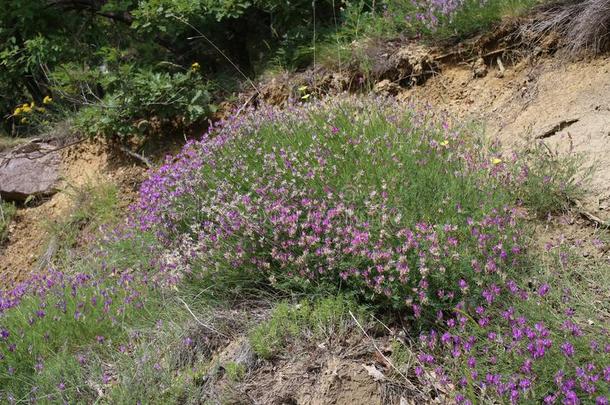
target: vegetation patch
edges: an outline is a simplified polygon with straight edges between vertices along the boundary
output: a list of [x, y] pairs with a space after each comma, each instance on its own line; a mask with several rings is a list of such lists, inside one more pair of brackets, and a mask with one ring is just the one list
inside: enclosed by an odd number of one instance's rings
[[84, 246], [87, 239], [95, 238], [100, 232], [100, 226], [109, 227], [118, 221], [119, 208], [119, 191], [115, 185], [108, 183], [102, 183], [97, 185], [89, 184], [67, 191], [70, 195], [72, 208], [66, 218], [49, 225], [50, 231], [50, 242], [49, 253], [54, 257], [47, 257], [49, 261], [54, 260], [63, 261], [66, 266], [70, 266], [74, 257], [75, 252]]
[[6, 202], [0, 200], [0, 245], [5, 241], [8, 234], [10, 224], [12, 219], [16, 212], [16, 208], [14, 204]]
[[[447, 119], [433, 117], [431, 110], [402, 110], [389, 100], [342, 100], [289, 111], [263, 110], [219, 126], [200, 142], [189, 143], [179, 158], [164, 166], [143, 187], [138, 209], [141, 214], [140, 229], [158, 231], [167, 247], [162, 270], [191, 279], [223, 277], [227, 269], [256, 278], [271, 277], [271, 284], [303, 289], [332, 288], [351, 290], [383, 307], [409, 311], [413, 319], [426, 322], [471, 294], [477, 295], [486, 280], [498, 280], [511, 274], [524, 257], [516, 203], [526, 186], [551, 195], [555, 190], [544, 184], [544, 176], [529, 175], [529, 166], [502, 157], [450, 126]], [[165, 173], [181, 173], [168, 178]]]
[[324, 298], [312, 302], [305, 300], [296, 305], [291, 305], [287, 303], [280, 303], [274, 309], [270, 319], [256, 326], [250, 333], [249, 337], [252, 347], [256, 354], [264, 359], [269, 359], [280, 354], [285, 347], [293, 340], [309, 340], [324, 341], [330, 339], [340, 339], [355, 328], [355, 322], [365, 323], [365, 315], [367, 311], [353, 302], [341, 296], [336, 297]]
[[[551, 163], [552, 157], [534, 154], [535, 158], [499, 154], [492, 145], [481, 145], [475, 135], [428, 110], [402, 109], [390, 101], [354, 99], [305, 106], [285, 111], [263, 109], [221, 124], [199, 142], [189, 143], [178, 158], [166, 164], [142, 187], [139, 230], [155, 232], [166, 251], [159, 270], [190, 284], [200, 279], [222, 279], [227, 271], [276, 289], [305, 292], [344, 291], [378, 309], [395, 310], [421, 333], [423, 348], [415, 374], [425, 379], [425, 370], [432, 370], [443, 383], [451, 381], [464, 392], [455, 397], [461, 402], [487, 395], [514, 401], [597, 397], [605, 386], [601, 345], [589, 352], [590, 335], [573, 330], [572, 312], [560, 314], [552, 303], [542, 315], [550, 285], [529, 280], [538, 270], [537, 260], [528, 251], [526, 225], [520, 213], [530, 208], [540, 213], [561, 209], [575, 190], [573, 166]], [[254, 333], [253, 344], [263, 356], [272, 356], [285, 339], [300, 330], [299, 313], [282, 306], [278, 315]], [[588, 383], [548, 383], [550, 374], [565, 373], [567, 382], [584, 377]], [[468, 370], [479, 364], [495, 372], [455, 376], [454, 370]], [[524, 369], [514, 367], [517, 356], [529, 365]]]
[[[2, 398], [60, 398], [70, 402], [99, 400], [102, 395], [114, 402], [183, 402], [204, 396], [213, 366], [211, 353], [236, 330], [219, 327], [210, 311], [246, 307], [256, 321], [256, 302], [298, 297], [278, 305], [269, 318], [251, 329], [247, 337], [255, 353], [263, 359], [281, 358], [292, 342], [329, 342], [354, 331], [368, 314], [380, 314], [391, 328], [404, 324], [409, 336], [420, 336], [406, 353], [397, 342], [392, 351], [400, 372], [428, 385], [447, 384], [456, 403], [480, 400], [518, 402], [603, 401], [609, 382], [607, 334], [597, 323], [583, 325], [593, 309], [573, 302], [561, 281], [571, 273], [561, 254], [550, 268], [530, 250], [526, 211], [561, 210], [577, 187], [571, 166], [548, 161], [554, 157], [541, 154], [519, 156], [500, 152], [499, 145], [485, 144], [474, 130], [426, 107], [401, 106], [389, 99], [343, 98], [323, 103], [304, 102], [282, 110], [265, 106], [214, 125], [201, 140], [188, 142], [181, 153], [150, 174], [127, 221], [104, 229], [86, 260], [57, 263], [63, 271], [51, 271], [0, 295]], [[81, 215], [87, 223], [112, 222], [112, 199], [92, 196]], [[218, 364], [234, 384], [243, 377], [239, 361], [227, 359]], [[197, 325], [197, 334], [187, 325]]]
[[135, 136], [146, 138], [172, 134], [188, 134], [192, 128], [201, 128], [216, 110], [216, 100], [232, 96], [240, 87], [240, 81], [255, 89], [252, 79], [272, 66], [291, 70], [338, 58], [340, 62], [352, 63], [353, 41], [407, 37], [457, 41], [481, 32], [507, 15], [516, 15], [535, 4], [537, 0], [459, 0], [455, 1], [343, 0], [322, 0], [312, 3], [308, 0], [286, 2], [265, 0], [182, 1], [168, 0], [92, 1], [86, 4], [37, 0], [13, 5], [0, 19], [0, 95], [0, 112], [3, 132], [16, 136], [40, 133], [62, 119], [74, 118], [75, 129], [84, 134], [126, 140]]

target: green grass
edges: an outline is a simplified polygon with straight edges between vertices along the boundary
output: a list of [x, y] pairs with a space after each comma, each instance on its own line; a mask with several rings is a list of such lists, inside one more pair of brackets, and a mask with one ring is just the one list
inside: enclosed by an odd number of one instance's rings
[[[539, 217], [544, 219], [550, 213], [566, 212], [585, 193], [590, 181], [590, 176], [593, 169], [583, 170], [582, 157], [577, 155], [560, 156], [555, 152], [550, 151], [540, 143], [522, 153], [521, 159], [527, 167], [527, 178], [515, 192], [516, 197], [531, 211]], [[516, 173], [517, 177], [523, 173]]]
[[366, 324], [366, 319], [369, 312], [365, 307], [358, 305], [353, 301], [342, 296], [322, 298], [312, 300], [303, 300], [297, 304], [291, 304], [284, 302], [277, 304], [272, 313], [270, 319], [256, 326], [249, 334], [250, 342], [255, 353], [264, 359], [270, 359], [281, 354], [282, 350], [290, 343], [294, 341], [330, 341], [344, 338], [348, 332], [356, 330], [355, 322], [351, 314], [362, 324]]
[[119, 190], [114, 184], [108, 183], [95, 184], [87, 184], [79, 188], [69, 190], [71, 202], [71, 208], [68, 216], [57, 222], [48, 224], [49, 232], [51, 236], [51, 243], [56, 243], [56, 248], [54, 260], [59, 262], [62, 267], [69, 267], [74, 255], [78, 255], [78, 250], [86, 245], [86, 240], [98, 234], [100, 225], [111, 226], [117, 222], [122, 214], [119, 208], [120, 198]]
[[[130, 324], [131, 333], [136, 332], [138, 336], [127, 339], [124, 343], [128, 350], [123, 352], [115, 351], [109, 354], [102, 360], [107, 364], [112, 364], [114, 375], [113, 384], [107, 388], [107, 403], [127, 404], [140, 402], [150, 404], [170, 404], [187, 402], [203, 395], [200, 390], [201, 377], [206, 375], [208, 370], [208, 362], [206, 358], [197, 356], [198, 347], [186, 346], [182, 340], [192, 332], [191, 317], [171, 295], [166, 295], [161, 299], [158, 311], [148, 314], [152, 322], [146, 323], [139, 322], [139, 327]], [[183, 356], [193, 360], [185, 362], [179, 360]], [[196, 311], [200, 316], [204, 312]]]
[[[100, 385], [103, 378], [102, 364], [110, 359], [121, 343], [128, 342], [131, 332], [148, 323], [150, 318], [156, 319], [157, 310], [152, 314], [147, 310], [158, 305], [155, 293], [136, 285], [132, 289], [118, 287], [115, 279], [102, 277], [103, 282], [90, 285], [68, 284], [58, 279], [48, 293], [26, 295], [18, 306], [0, 314], [0, 330], [9, 331], [8, 339], [0, 339], [0, 352], [3, 356], [0, 374], [0, 395], [9, 395], [19, 402], [25, 402], [30, 396], [31, 390], [38, 391], [38, 402], [51, 404], [66, 401], [73, 403], [88, 403], [99, 395], [91, 380]], [[94, 277], [107, 272], [113, 265], [138, 266], [148, 255], [146, 243], [136, 244], [134, 240], [105, 244], [107, 254], [100, 256], [91, 251], [96, 248], [85, 241], [84, 233], [95, 233], [100, 226], [115, 223], [121, 214], [118, 208], [118, 192], [115, 186], [105, 184], [96, 187], [88, 186], [73, 193], [74, 208], [69, 217], [51, 229], [59, 249], [55, 253], [55, 268], [69, 274], [82, 274]], [[147, 306], [140, 310], [129, 306], [124, 310], [126, 298], [137, 291], [146, 298]], [[2, 203], [2, 227], [6, 226], [15, 209], [13, 204]]]
[[[51, 294], [47, 298], [31, 297], [25, 298], [17, 308], [2, 316], [2, 328], [14, 334], [22, 331], [22, 336], [15, 342], [15, 336], [8, 337], [15, 346], [11, 348], [8, 342], [0, 342], [0, 349], [4, 355], [3, 366], [13, 372], [0, 372], [0, 386], [4, 392], [8, 392], [17, 397], [26, 397], [33, 386], [44, 392], [61, 395], [59, 385], [63, 384], [72, 388], [84, 386], [86, 377], [85, 370], [77, 365], [79, 356], [83, 356], [83, 361], [90, 362], [96, 354], [117, 350], [118, 343], [126, 339], [126, 330], [123, 325], [135, 322], [140, 316], [138, 312], [133, 310], [127, 311], [119, 322], [113, 321], [104, 313], [116, 313], [126, 296], [121, 294], [111, 295], [112, 303], [105, 310], [104, 303], [104, 293], [111, 285], [102, 284], [94, 287], [82, 287], [78, 289], [78, 296], [73, 295], [70, 287], [58, 287], [57, 293]], [[86, 397], [87, 394], [82, 393], [73, 398]], [[36, 367], [40, 361], [40, 368]]]
[[[21, 403], [28, 402], [34, 389], [38, 403], [51, 404], [64, 402], [81, 404], [97, 402], [106, 403], [136, 403], [122, 400], [126, 398], [143, 400], [147, 391], [151, 400], [145, 403], [165, 403], [164, 398], [174, 398], [173, 404], [179, 402], [171, 389], [173, 377], [168, 371], [164, 374], [157, 369], [157, 363], [163, 364], [164, 353], [151, 350], [166, 350], [169, 341], [174, 347], [179, 345], [181, 329], [177, 325], [187, 325], [185, 310], [168, 293], [164, 294], [137, 281], [125, 284], [118, 283], [118, 276], [108, 277], [108, 273], [115, 268], [143, 268], [150, 254], [145, 237], [141, 244], [134, 240], [106, 243], [103, 255], [93, 245], [82, 249], [67, 262], [60, 262], [68, 275], [81, 274], [100, 278], [101, 282], [79, 286], [77, 282], [64, 283], [60, 281], [47, 293], [40, 295], [27, 295], [18, 306], [0, 314], [0, 329], [11, 332], [7, 340], [0, 339], [0, 352], [3, 356], [0, 372], [0, 395], [8, 395]], [[159, 327], [159, 320], [168, 322], [168, 333], [176, 340], [169, 340]], [[100, 397], [100, 389], [107, 393]], [[149, 384], [141, 387], [141, 381]]]
[[412, 1], [392, 0], [373, 1], [369, 0], [361, 0], [348, 3], [342, 11], [335, 26], [321, 27], [316, 33], [317, 40], [314, 46], [312, 35], [296, 35], [300, 40], [288, 40], [277, 52], [269, 63], [273, 66], [289, 70], [304, 68], [314, 61], [332, 69], [356, 68], [365, 74], [373, 61], [363, 49], [367, 47], [367, 43], [378, 44], [386, 40], [406, 37], [417, 38], [421, 41], [436, 44], [456, 43], [487, 31], [504, 19], [521, 16], [543, 0], [465, 0], [464, 4], [450, 15], [435, 14], [437, 21], [432, 25], [418, 19], [417, 15], [427, 15], [427, 7], [414, 5]]
[[14, 204], [6, 202], [0, 200], [0, 245], [5, 241], [8, 234], [9, 226], [13, 217], [16, 213], [16, 208]]
[[0, 133], [0, 152], [18, 145], [27, 141], [22, 138], [10, 137]]
[[[541, 252], [537, 261], [538, 270], [534, 281], [538, 283], [546, 283], [557, 286], [546, 297], [546, 303], [551, 310], [542, 313], [564, 313], [570, 308], [576, 311], [573, 319], [579, 323], [585, 330], [594, 325], [602, 325], [610, 323], [610, 265], [603, 255], [595, 258], [596, 254], [583, 258], [583, 248], [579, 246], [579, 241], [573, 242], [566, 240], [559, 243], [555, 242], [555, 246], [548, 252]], [[607, 245], [610, 241], [607, 231], [599, 230], [597, 234], [592, 236], [592, 240]], [[590, 247], [584, 249], [591, 249], [591, 240], [582, 242]], [[570, 298], [569, 302], [565, 301], [566, 292]]]
[[233, 382], [237, 382], [241, 381], [245, 377], [247, 370], [245, 365], [231, 361], [223, 365], [224, 369], [229, 380]]

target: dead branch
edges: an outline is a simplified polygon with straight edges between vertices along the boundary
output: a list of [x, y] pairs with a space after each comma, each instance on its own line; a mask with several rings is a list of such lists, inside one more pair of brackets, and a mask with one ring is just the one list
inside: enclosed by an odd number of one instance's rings
[[132, 151], [128, 148], [120, 144], [119, 148], [120, 150], [131, 157], [136, 159], [143, 163], [143, 164], [149, 168], [152, 168], [153, 166], [150, 160], [142, 155]]

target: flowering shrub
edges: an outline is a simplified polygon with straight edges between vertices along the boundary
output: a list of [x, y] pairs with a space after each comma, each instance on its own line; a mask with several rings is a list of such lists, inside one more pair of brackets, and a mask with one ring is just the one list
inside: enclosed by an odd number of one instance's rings
[[510, 175], [502, 161], [473, 148], [473, 143], [427, 111], [402, 113], [394, 103], [377, 99], [373, 102], [351, 101], [280, 111], [273, 109], [260, 110], [220, 125], [198, 142], [189, 143], [179, 157], [160, 168], [142, 187], [142, 199], [136, 207], [140, 230], [154, 230], [166, 246], [162, 268], [174, 278], [235, 270], [245, 274], [310, 283], [327, 283], [374, 297], [375, 301], [398, 309], [408, 308], [416, 319], [425, 311], [429, 319], [478, 290], [484, 280], [503, 277], [518, 262], [521, 251], [517, 212], [508, 205], [511, 197], [501, 186]]
[[[528, 166], [516, 156], [508, 158], [489, 152], [463, 129], [453, 127], [447, 117], [435, 115], [430, 110], [402, 109], [391, 101], [377, 100], [347, 100], [280, 111], [266, 108], [217, 125], [201, 141], [189, 143], [178, 157], [168, 161], [143, 185], [133, 226], [156, 234], [165, 250], [160, 269], [172, 281], [211, 276], [212, 281], [233, 272], [277, 285], [329, 285], [353, 292], [368, 301], [399, 310], [420, 325], [435, 325], [421, 335], [423, 350], [415, 373], [425, 379], [432, 370], [442, 383], [453, 380], [458, 392], [455, 401], [467, 403], [478, 398], [501, 398], [510, 402], [529, 401], [577, 403], [582, 398], [604, 403], [603, 393], [609, 384], [605, 343], [591, 341], [568, 316], [558, 323], [547, 319], [555, 304], [544, 301], [549, 284], [527, 289], [519, 285], [529, 271], [517, 201], [532, 203], [534, 208], [553, 209], [568, 187], [569, 170], [546, 176], [550, 165]], [[541, 195], [533, 200], [530, 193]]]
[[[582, 401], [599, 404], [607, 404], [610, 382], [610, 340], [606, 331], [584, 329], [574, 319], [574, 310], [569, 308], [562, 314], [557, 314], [554, 303], [546, 297], [551, 287], [547, 284], [541, 284], [535, 292], [521, 287], [512, 279], [501, 285], [493, 285], [483, 292], [483, 303], [470, 312], [462, 305], [456, 307], [455, 316], [447, 319], [440, 330], [434, 330], [419, 337], [424, 352], [418, 357], [422, 364], [415, 368], [415, 373], [425, 381], [428, 377], [424, 370], [433, 371], [445, 382], [452, 380], [460, 393], [456, 395], [456, 403], [472, 403], [478, 398], [501, 398], [511, 403], [529, 402], [551, 404], [578, 404]], [[500, 294], [507, 296], [504, 303], [498, 300]]]
[[414, 0], [407, 1], [396, 0], [387, 0], [370, 3], [370, 7], [376, 4], [378, 9], [362, 12], [361, 8], [353, 4], [344, 11], [344, 24], [339, 36], [367, 35], [380, 37], [397, 36], [406, 34], [438, 39], [462, 39], [487, 29], [507, 15], [516, 15], [537, 4], [536, 0]]

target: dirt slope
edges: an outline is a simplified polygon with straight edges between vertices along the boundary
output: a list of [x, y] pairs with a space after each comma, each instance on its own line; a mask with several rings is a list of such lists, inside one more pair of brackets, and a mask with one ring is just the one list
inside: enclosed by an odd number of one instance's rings
[[517, 149], [537, 141], [545, 142], [552, 150], [557, 150], [560, 154], [579, 153], [585, 168], [593, 167], [589, 196], [584, 202], [586, 209], [605, 220], [610, 219], [610, 56], [595, 59], [570, 62], [550, 57], [539, 59], [526, 58], [514, 66], [508, 66], [502, 76], [496, 66], [491, 67], [486, 77], [474, 79], [472, 67], [466, 64], [444, 67], [441, 74], [429, 79], [425, 85], [407, 90], [398, 96], [405, 100], [426, 101], [437, 107], [446, 109], [458, 117], [478, 120], [486, 124], [486, 132], [489, 137], [500, 140], [505, 146]]

